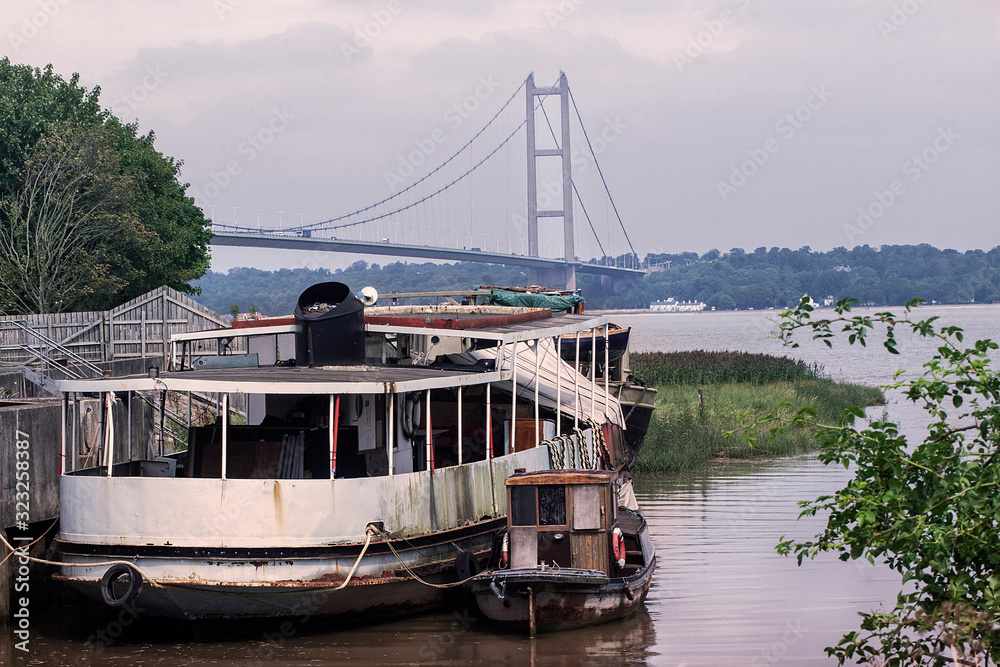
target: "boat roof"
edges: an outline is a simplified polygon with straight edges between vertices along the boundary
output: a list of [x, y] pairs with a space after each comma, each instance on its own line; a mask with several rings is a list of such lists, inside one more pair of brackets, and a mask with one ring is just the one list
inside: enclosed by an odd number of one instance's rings
[[618, 473], [614, 471], [600, 470], [585, 470], [557, 469], [555, 470], [541, 470], [526, 472], [516, 472], [505, 480], [507, 486], [549, 485], [562, 484], [573, 484], [577, 485], [592, 484], [608, 484], [616, 479]]
[[178, 372], [165, 372], [156, 377], [145, 375], [135, 375], [86, 379], [67, 379], [58, 381], [59, 390], [67, 392], [149, 391], [158, 390], [266, 394], [365, 394], [398, 393], [461, 386], [469, 386], [501, 381], [499, 371], [449, 370], [415, 366], [363, 366], [300, 367], [273, 367], [187, 370]]
[[366, 317], [366, 331], [374, 333], [413, 333], [427, 335], [472, 337], [479, 339], [494, 340], [500, 343], [509, 343], [560, 336], [585, 331], [604, 326], [608, 323], [608, 315], [577, 315], [568, 314], [535, 320], [488, 325], [472, 330], [452, 328], [438, 328], [434, 326], [434, 319], [429, 326], [421, 319], [413, 319], [409, 325], [397, 323], [389, 324], [369, 324]]
[[[588, 331], [608, 324], [608, 315], [581, 315], [567, 314], [550, 316], [546, 309], [470, 306], [399, 306], [367, 309], [365, 317], [365, 331], [371, 333], [390, 333], [450, 337], [470, 337], [502, 343], [510, 343]], [[280, 325], [220, 329], [171, 335], [171, 342], [219, 339], [230, 339], [234, 337], [294, 333], [297, 327], [293, 323]], [[491, 310], [520, 311], [507, 313], [508, 317], [502, 319]], [[469, 309], [480, 309], [480, 315], [476, 315]], [[525, 317], [525, 311], [536, 319]], [[373, 311], [370, 319], [368, 311]]]

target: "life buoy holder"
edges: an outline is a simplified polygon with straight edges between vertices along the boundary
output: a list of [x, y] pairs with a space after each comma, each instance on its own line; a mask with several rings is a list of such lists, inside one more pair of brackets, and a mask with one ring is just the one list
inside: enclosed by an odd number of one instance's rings
[[506, 569], [509, 564], [509, 533], [505, 533], [502, 540], [501, 550], [500, 565], [500, 569]]
[[[101, 593], [103, 601], [110, 607], [118, 607], [130, 603], [138, 597], [142, 590], [143, 580], [142, 576], [136, 568], [126, 564], [120, 563], [111, 566], [104, 574], [101, 581]], [[128, 576], [129, 584], [124, 594], [120, 597], [116, 597], [113, 585], [123, 576]]]
[[617, 566], [620, 569], [624, 568], [626, 559], [625, 543], [623, 533], [619, 527], [615, 527], [612, 533], [612, 547]]
[[415, 436], [421, 425], [422, 411], [422, 404], [419, 392], [408, 392], [401, 407], [400, 420], [400, 425], [402, 433], [408, 440], [414, 440]]

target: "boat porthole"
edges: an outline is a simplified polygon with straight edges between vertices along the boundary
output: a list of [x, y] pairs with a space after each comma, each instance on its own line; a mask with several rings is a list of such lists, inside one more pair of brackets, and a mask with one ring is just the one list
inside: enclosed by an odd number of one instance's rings
[[[141, 591], [143, 582], [142, 575], [134, 568], [126, 564], [118, 563], [110, 567], [103, 576], [101, 582], [101, 593], [103, 601], [109, 606], [118, 607], [126, 604], [137, 598]], [[124, 594], [120, 597], [116, 597], [114, 589], [115, 583], [123, 576], [127, 576], [130, 582]]]

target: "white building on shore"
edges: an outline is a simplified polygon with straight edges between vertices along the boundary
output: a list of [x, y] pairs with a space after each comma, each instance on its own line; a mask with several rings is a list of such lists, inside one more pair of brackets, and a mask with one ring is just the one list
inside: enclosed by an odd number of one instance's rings
[[655, 301], [650, 306], [650, 311], [655, 312], [698, 312], [704, 310], [706, 306], [705, 302], [695, 301], [678, 301], [672, 298], [662, 301]]

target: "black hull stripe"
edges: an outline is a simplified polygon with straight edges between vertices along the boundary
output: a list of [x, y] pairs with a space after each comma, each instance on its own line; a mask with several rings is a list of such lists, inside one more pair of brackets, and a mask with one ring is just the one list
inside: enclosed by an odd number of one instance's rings
[[[344, 545], [297, 547], [185, 547], [161, 545], [116, 545], [69, 542], [59, 538], [55, 543], [60, 553], [70, 556], [96, 556], [126, 559], [139, 558], [184, 558], [213, 560], [268, 561], [298, 559], [329, 559], [357, 557], [364, 543]], [[480, 523], [448, 531], [400, 540], [392, 540], [393, 547], [400, 552], [446, 545], [458, 541], [490, 534], [506, 526], [506, 517], [500, 517]], [[387, 543], [372, 541], [366, 554], [386, 554], [391, 553]]]

